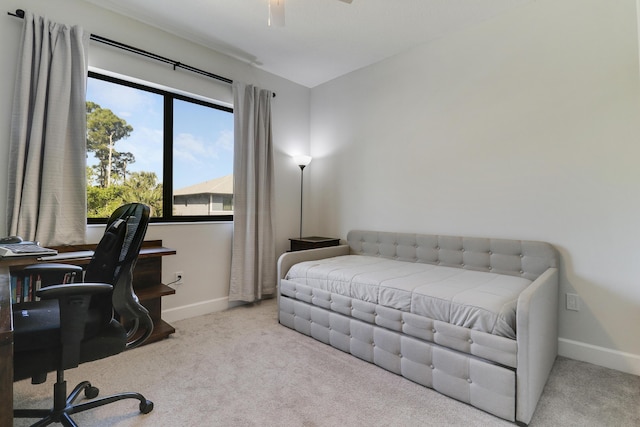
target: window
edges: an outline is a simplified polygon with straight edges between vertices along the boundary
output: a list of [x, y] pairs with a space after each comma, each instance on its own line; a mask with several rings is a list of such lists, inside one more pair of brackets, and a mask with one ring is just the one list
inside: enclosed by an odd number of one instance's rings
[[171, 221], [231, 220], [233, 212], [233, 112], [230, 108], [165, 90], [90, 72], [87, 87], [87, 218], [90, 223], [102, 223], [121, 204], [137, 201], [151, 206], [152, 222]]

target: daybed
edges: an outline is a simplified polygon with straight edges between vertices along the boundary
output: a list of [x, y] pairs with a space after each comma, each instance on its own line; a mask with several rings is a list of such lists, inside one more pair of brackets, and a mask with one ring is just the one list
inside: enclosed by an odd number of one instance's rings
[[529, 423], [557, 354], [558, 273], [556, 251], [548, 243], [528, 241], [368, 231], [350, 231], [345, 245], [282, 254], [278, 262], [279, 287], [278, 292], [279, 322], [284, 325], [418, 383], [502, 418], [525, 425]]

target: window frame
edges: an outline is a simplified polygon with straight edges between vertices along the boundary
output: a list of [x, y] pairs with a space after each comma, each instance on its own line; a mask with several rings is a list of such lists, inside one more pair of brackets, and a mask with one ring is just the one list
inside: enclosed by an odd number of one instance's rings
[[[233, 114], [233, 108], [185, 95], [177, 92], [123, 79], [93, 71], [88, 71], [88, 78], [93, 78], [153, 93], [163, 97], [163, 173], [162, 181], [163, 189], [163, 217], [150, 217], [150, 223], [177, 223], [200, 222], [226, 222], [233, 221], [233, 214], [221, 215], [188, 215], [173, 216], [173, 209], [173, 103], [174, 99], [189, 102], [227, 112]], [[106, 224], [108, 218], [87, 218], [87, 224]]]

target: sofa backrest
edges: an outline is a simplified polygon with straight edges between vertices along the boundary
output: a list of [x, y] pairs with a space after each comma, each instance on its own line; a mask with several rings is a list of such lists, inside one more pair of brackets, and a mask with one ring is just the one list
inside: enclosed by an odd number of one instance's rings
[[424, 263], [517, 276], [534, 280], [549, 268], [557, 267], [557, 254], [552, 245], [544, 242], [485, 238], [448, 236], [356, 230], [351, 230], [346, 237], [352, 254], [376, 256], [410, 262]]

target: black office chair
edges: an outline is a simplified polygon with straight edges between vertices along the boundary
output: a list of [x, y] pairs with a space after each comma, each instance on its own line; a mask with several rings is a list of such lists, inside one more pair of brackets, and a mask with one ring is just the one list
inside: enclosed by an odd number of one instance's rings
[[82, 276], [81, 267], [59, 264], [36, 265], [25, 268], [25, 274], [40, 275], [43, 287], [36, 293], [41, 301], [19, 304], [14, 309], [14, 381], [31, 378], [34, 384], [44, 383], [48, 372], [57, 372], [52, 409], [14, 409], [14, 418], [43, 418], [34, 425], [43, 426], [56, 422], [69, 426], [76, 426], [70, 415], [124, 399], [138, 399], [140, 413], [150, 413], [154, 404], [139, 393], [124, 393], [75, 404], [75, 400], [84, 392], [86, 398], [94, 399], [100, 391], [88, 381], [81, 382], [67, 397], [64, 371], [83, 363], [108, 357], [140, 345], [152, 332], [153, 324], [147, 310], [139, 303], [132, 286], [133, 272], [149, 221], [149, 206], [133, 203], [118, 208], [109, 219], [105, 232], [84, 274], [84, 282], [58, 285], [63, 277]]

